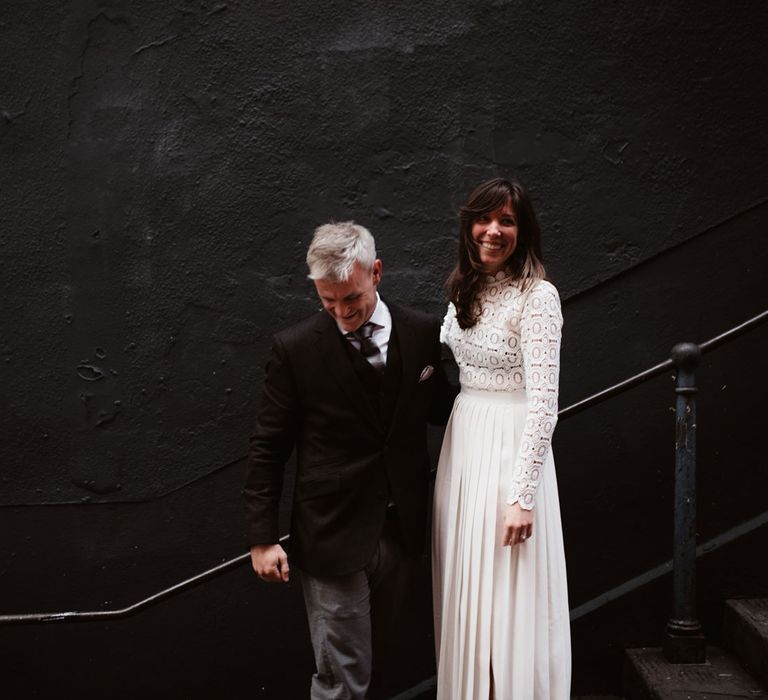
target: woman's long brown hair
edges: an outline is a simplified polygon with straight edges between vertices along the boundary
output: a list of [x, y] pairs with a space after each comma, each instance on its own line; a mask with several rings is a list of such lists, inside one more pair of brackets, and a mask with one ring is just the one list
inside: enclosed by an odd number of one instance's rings
[[446, 283], [449, 299], [456, 307], [459, 326], [464, 329], [471, 328], [476, 324], [480, 314], [478, 298], [486, 283], [488, 274], [481, 263], [477, 245], [472, 237], [472, 226], [480, 216], [496, 211], [509, 202], [516, 216], [518, 230], [515, 250], [505, 262], [504, 269], [516, 280], [522, 280], [523, 290], [537, 279], [545, 279], [546, 275], [541, 252], [541, 232], [530, 199], [524, 187], [518, 181], [495, 178], [480, 185], [474, 190], [466, 204], [459, 209], [460, 231], [457, 263]]

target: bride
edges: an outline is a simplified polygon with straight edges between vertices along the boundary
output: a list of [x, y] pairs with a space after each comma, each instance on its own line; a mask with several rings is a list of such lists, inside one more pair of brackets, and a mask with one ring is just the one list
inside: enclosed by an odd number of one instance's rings
[[458, 261], [447, 283], [450, 301], [440, 337], [452, 350], [460, 371], [461, 389], [445, 432], [435, 486], [433, 534], [433, 588], [439, 700], [568, 700], [571, 668], [569, 615], [564, 551], [554, 462], [550, 443], [557, 419], [558, 381], [562, 319], [558, 291], [546, 278], [542, 262], [539, 227], [527, 193], [519, 183], [497, 178], [480, 185], [461, 209]]

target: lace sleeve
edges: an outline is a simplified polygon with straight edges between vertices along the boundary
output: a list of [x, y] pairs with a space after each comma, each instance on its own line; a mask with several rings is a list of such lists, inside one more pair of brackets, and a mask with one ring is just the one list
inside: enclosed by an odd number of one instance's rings
[[449, 302], [447, 311], [443, 320], [440, 331], [440, 340], [441, 344], [447, 344], [450, 330], [452, 325], [455, 321], [456, 311], [453, 303]]
[[536, 489], [541, 479], [541, 471], [550, 446], [557, 419], [560, 346], [562, 323], [562, 317], [558, 292], [550, 282], [537, 282], [530, 292], [523, 308], [520, 323], [521, 348], [528, 401], [528, 408], [525, 425], [514, 466], [512, 489], [507, 500], [508, 505], [518, 502], [523, 509], [530, 510], [534, 507]]

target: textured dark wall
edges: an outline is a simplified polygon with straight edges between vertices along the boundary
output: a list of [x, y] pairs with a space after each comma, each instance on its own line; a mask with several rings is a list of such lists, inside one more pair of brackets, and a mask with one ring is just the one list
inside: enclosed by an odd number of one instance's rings
[[[562, 294], [566, 319], [562, 388], [563, 405], [662, 359], [679, 339], [703, 340], [765, 308], [768, 133], [764, 86], [768, 13], [760, 3], [720, 4], [561, 2], [179, 2], [4, 2], [0, 11], [0, 186], [2, 442], [0, 449], [0, 613], [118, 606], [242, 551], [242, 466], [271, 333], [317, 308], [302, 258], [314, 227], [330, 219], [353, 218], [373, 230], [385, 267], [383, 289], [394, 298], [442, 314], [441, 284], [451, 265], [456, 239], [455, 210], [475, 184], [495, 174], [515, 175], [529, 185], [543, 226], [547, 267]], [[276, 687], [304, 688], [309, 658], [295, 591], [262, 588], [244, 574], [231, 577], [128, 623], [92, 628], [0, 629], [27, 689], [57, 687], [62, 678], [93, 687], [123, 670], [104, 661], [106, 640], [116, 648], [113, 658], [157, 662], [149, 676], [160, 686], [208, 695], [251, 678], [263, 697], [278, 697]], [[580, 602], [668, 557], [671, 460], [670, 382], [659, 380], [561, 427], [556, 445], [574, 604]], [[766, 349], [764, 330], [708, 357], [702, 381], [703, 531], [712, 535], [762, 509], [752, 437], [765, 419], [752, 362]], [[42, 655], [50, 664], [64, 647], [69, 653], [50, 674], [29, 675]], [[725, 468], [732, 477], [726, 488], [717, 476]], [[302, 672], [285, 671], [293, 657]]]

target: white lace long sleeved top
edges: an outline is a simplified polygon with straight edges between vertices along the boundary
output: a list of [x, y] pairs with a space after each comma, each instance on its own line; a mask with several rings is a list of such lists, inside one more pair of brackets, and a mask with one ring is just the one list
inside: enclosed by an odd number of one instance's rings
[[507, 498], [507, 504], [519, 503], [523, 509], [530, 510], [535, 506], [535, 495], [557, 420], [561, 331], [563, 322], [558, 291], [549, 281], [539, 280], [523, 292], [519, 281], [514, 281], [503, 271], [490, 279], [481, 296], [481, 313], [477, 324], [469, 329], [463, 329], [457, 324], [455, 306], [450, 303], [441, 330], [441, 341], [451, 349], [459, 369], [461, 387], [502, 392], [525, 391], [527, 396], [527, 412], [524, 429], [512, 469], [512, 489]]

